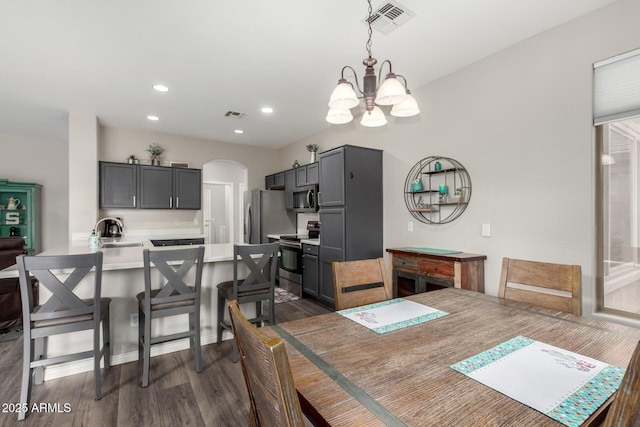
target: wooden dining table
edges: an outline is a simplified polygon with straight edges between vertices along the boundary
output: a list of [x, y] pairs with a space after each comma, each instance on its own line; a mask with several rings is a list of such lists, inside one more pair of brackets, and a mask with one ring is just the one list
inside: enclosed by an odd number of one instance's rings
[[[335, 312], [263, 328], [269, 335], [282, 337], [285, 341], [296, 388], [305, 414], [315, 425], [346, 426], [493, 426], [561, 426], [559, 422], [454, 370], [449, 366], [518, 336], [523, 336], [625, 369], [640, 338], [640, 329], [551, 310], [461, 289], [449, 288], [414, 295], [404, 298], [449, 313], [443, 317], [383, 334], [379, 334]], [[597, 425], [604, 417], [610, 398], [582, 425]]]

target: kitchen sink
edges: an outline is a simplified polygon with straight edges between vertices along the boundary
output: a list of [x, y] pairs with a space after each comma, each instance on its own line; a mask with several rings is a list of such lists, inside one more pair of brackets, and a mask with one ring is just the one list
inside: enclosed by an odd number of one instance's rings
[[143, 246], [142, 242], [106, 242], [101, 245], [101, 248], [114, 248], [133, 247], [141, 247]]

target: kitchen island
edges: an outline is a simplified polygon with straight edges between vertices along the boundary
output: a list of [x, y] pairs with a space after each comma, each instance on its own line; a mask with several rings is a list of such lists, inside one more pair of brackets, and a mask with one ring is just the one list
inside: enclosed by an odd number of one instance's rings
[[[103, 242], [104, 246], [100, 249], [103, 253], [102, 297], [111, 297], [110, 316], [111, 340], [111, 363], [115, 365], [138, 360], [138, 329], [137, 322], [138, 308], [135, 294], [144, 291], [143, 260], [142, 252], [146, 248], [156, 250], [167, 250], [181, 247], [154, 247], [148, 239], [142, 239], [137, 241]], [[233, 279], [233, 244], [205, 244], [205, 250], [202, 281], [201, 312], [201, 341], [203, 345], [217, 342], [215, 322], [217, 315], [217, 283]], [[74, 351], [83, 351], [91, 348], [91, 331], [83, 331], [58, 336], [51, 339], [47, 346], [47, 353], [53, 356]], [[45, 370], [45, 380], [92, 370], [92, 358], [81, 361], [53, 366]], [[188, 315], [153, 320], [153, 334], [164, 335], [187, 329]], [[39, 255], [58, 255], [88, 253], [96, 250], [89, 249], [86, 241], [80, 243], [72, 242], [68, 246], [46, 251]], [[151, 351], [151, 356], [182, 350], [188, 348], [188, 339], [154, 345]], [[78, 288], [78, 295], [84, 298], [92, 297], [92, 288], [81, 283]], [[0, 277], [17, 277], [17, 268], [13, 266], [0, 272]], [[252, 304], [241, 306], [247, 316], [256, 315]], [[45, 301], [50, 295], [47, 289], [40, 286], [40, 302]], [[156, 284], [160, 279], [159, 273], [152, 267], [152, 279]], [[113, 243], [117, 247], [106, 247], [105, 243]], [[224, 339], [228, 339], [232, 336], [225, 332]]]

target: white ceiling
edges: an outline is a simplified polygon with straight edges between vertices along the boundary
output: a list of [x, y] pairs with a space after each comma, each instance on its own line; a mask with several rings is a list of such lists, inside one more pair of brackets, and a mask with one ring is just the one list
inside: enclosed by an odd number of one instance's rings
[[[155, 131], [234, 143], [281, 147], [330, 126], [325, 121], [328, 98], [344, 65], [352, 65], [362, 76], [367, 28], [361, 21], [368, 14], [366, 1], [240, 0], [223, 1], [203, 0], [0, 0], [0, 133], [34, 135], [66, 140], [68, 111], [95, 114], [103, 125]], [[614, 0], [399, 0], [417, 16], [388, 35], [373, 32], [373, 57], [392, 60], [394, 71], [405, 76], [412, 90], [517, 42], [613, 2]], [[226, 119], [223, 114], [230, 110], [248, 114], [242, 119]], [[163, 94], [152, 90], [152, 83], [165, 83], [171, 90]], [[259, 111], [262, 106], [271, 106], [276, 111], [268, 117]], [[149, 113], [161, 117], [157, 123], [146, 120]], [[237, 127], [246, 131], [241, 135], [232, 133]], [[373, 0], [374, 7], [382, 4], [382, 0]]]

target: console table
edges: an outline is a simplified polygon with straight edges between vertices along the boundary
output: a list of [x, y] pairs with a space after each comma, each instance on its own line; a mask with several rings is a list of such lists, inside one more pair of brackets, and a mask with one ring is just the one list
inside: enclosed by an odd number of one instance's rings
[[484, 261], [488, 258], [484, 255], [437, 249], [408, 247], [406, 248], [389, 248], [385, 250], [389, 253], [392, 274], [394, 298], [450, 287], [460, 288], [484, 293]]

